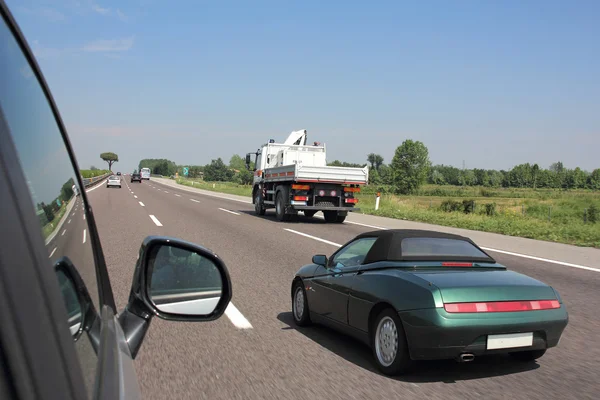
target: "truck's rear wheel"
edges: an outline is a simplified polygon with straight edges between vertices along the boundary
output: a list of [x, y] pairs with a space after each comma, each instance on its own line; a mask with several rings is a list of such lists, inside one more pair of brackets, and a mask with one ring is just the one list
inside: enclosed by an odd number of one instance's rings
[[284, 191], [279, 191], [277, 195], [275, 204], [276, 212], [276, 216], [279, 221], [288, 221], [290, 216], [287, 214], [285, 212]]
[[311, 218], [309, 217], [313, 217], [316, 213], [318, 211], [312, 210], [305, 210], [304, 213], [305, 216]]
[[345, 221], [346, 217], [346, 215], [337, 215], [336, 220], [335, 222], [338, 223], [343, 223]]
[[261, 216], [266, 214], [265, 213], [265, 208], [264, 206], [262, 194], [260, 190], [257, 190], [255, 196], [255, 210], [256, 214]]

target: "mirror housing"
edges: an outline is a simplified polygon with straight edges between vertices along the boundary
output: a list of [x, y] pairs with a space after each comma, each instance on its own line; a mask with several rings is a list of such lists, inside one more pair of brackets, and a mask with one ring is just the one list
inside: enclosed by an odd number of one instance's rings
[[323, 255], [314, 255], [312, 258], [312, 262], [313, 264], [320, 265], [326, 267], [327, 265], [327, 256]]
[[[140, 348], [153, 316], [172, 321], [188, 321], [199, 322], [216, 320], [222, 316], [232, 297], [232, 287], [230, 277], [225, 263], [212, 251], [196, 244], [179, 239], [165, 236], [148, 236], [144, 240], [140, 248], [134, 272], [131, 290], [127, 306], [119, 316], [119, 320], [123, 329], [132, 357], [135, 358]], [[206, 298], [206, 291], [192, 289], [193, 293], [189, 293], [190, 289], [173, 286], [168, 280], [164, 281], [161, 290], [169, 289], [160, 293], [152, 285], [153, 277], [153, 271], [159, 267], [161, 255], [166, 250], [174, 260], [195, 258], [204, 262], [205, 267], [197, 267], [198, 262], [179, 264], [179, 260], [170, 264], [166, 267], [200, 268], [211, 267], [219, 279], [220, 285], [220, 295], [212, 292], [212, 297]], [[187, 279], [174, 281], [187, 283]], [[216, 282], [213, 274], [213, 283]]]
[[97, 354], [100, 340], [100, 320], [89, 293], [83, 280], [71, 261], [67, 256], [63, 256], [54, 263], [54, 270], [57, 278], [67, 313], [69, 328], [74, 341], [78, 341], [85, 330], [87, 334], [94, 350]]
[[246, 156], [245, 162], [247, 170], [251, 170], [250, 166], [251, 162], [251, 154], [253, 153], [247, 153]]

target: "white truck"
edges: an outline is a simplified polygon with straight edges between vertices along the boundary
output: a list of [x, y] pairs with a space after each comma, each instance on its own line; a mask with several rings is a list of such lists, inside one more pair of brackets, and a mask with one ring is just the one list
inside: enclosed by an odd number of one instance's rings
[[305, 216], [312, 217], [319, 211], [323, 212], [325, 221], [342, 223], [349, 212], [359, 210], [356, 206], [358, 200], [354, 195], [360, 192], [360, 186], [368, 184], [368, 166], [361, 168], [326, 166], [326, 147], [316, 142], [312, 145], [307, 145], [307, 130], [293, 131], [284, 143], [277, 143], [272, 139], [260, 147], [256, 153], [247, 153], [246, 158], [246, 168], [251, 169], [252, 156], [254, 156], [253, 202], [257, 215], [264, 215], [267, 209], [274, 208], [277, 219], [281, 221], [288, 221], [297, 217], [298, 211], [302, 211]]

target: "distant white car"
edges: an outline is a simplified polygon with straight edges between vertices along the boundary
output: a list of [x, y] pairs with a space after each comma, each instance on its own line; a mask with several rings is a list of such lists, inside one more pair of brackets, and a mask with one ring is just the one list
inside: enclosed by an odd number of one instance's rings
[[112, 175], [108, 178], [107, 183], [107, 188], [113, 186], [118, 186], [120, 189], [121, 187], [121, 180], [120, 176], [114, 175]]

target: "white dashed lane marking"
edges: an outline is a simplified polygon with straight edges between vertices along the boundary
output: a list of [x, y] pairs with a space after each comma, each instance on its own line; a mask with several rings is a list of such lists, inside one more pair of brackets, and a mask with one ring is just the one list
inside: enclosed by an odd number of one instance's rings
[[149, 215], [149, 216], [152, 220], [157, 226], [163, 226], [157, 218], [153, 215]]

